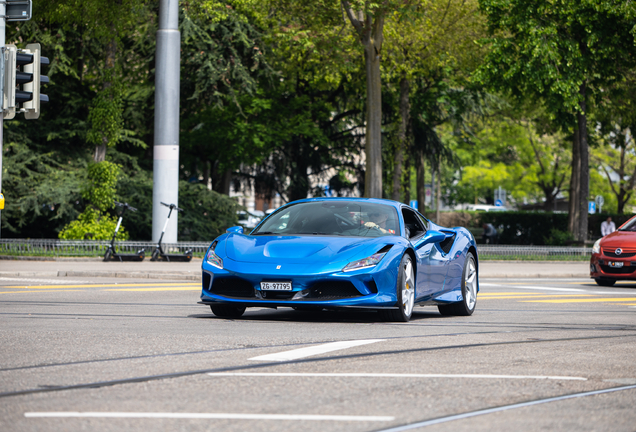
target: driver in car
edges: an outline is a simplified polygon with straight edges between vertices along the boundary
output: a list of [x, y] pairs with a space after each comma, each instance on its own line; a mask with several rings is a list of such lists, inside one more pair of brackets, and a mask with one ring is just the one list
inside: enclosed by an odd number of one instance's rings
[[370, 221], [364, 223], [364, 227], [371, 229], [377, 229], [381, 232], [385, 234], [393, 234], [396, 232], [393, 230], [387, 229], [386, 224], [389, 217], [388, 214], [379, 212], [371, 212], [367, 214], [370, 220]]

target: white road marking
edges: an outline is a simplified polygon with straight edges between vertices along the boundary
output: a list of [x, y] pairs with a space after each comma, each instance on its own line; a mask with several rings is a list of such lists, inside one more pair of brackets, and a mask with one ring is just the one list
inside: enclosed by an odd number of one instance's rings
[[408, 430], [421, 428], [437, 424], [474, 417], [482, 415], [541, 404], [565, 400], [570, 399], [596, 395], [620, 391], [636, 389], [636, 385], [630, 386], [618, 387], [601, 390], [578, 393], [567, 395], [514, 404], [464, 413], [445, 417], [438, 418], [382, 430], [379, 432], [400, 432]]
[[164, 413], [142, 412], [27, 412], [23, 415], [28, 418], [141, 418], [164, 419], [222, 419], [245, 420], [271, 420], [320, 421], [348, 421], [371, 422], [380, 422], [393, 421], [395, 417], [389, 416], [363, 416], [329, 415], [275, 414], [252, 414], [230, 413]]
[[259, 356], [251, 358], [248, 360], [263, 361], [288, 361], [330, 352], [368, 344], [384, 341], [384, 339], [370, 339], [367, 340], [340, 341], [303, 348], [277, 353]]
[[208, 373], [209, 376], [242, 377], [339, 377], [386, 378], [459, 378], [482, 379], [517, 379], [558, 380], [572, 380], [585, 381], [588, 379], [583, 377], [563, 376], [536, 376], [514, 375], [496, 375], [474, 374], [404, 374], [382, 373]]

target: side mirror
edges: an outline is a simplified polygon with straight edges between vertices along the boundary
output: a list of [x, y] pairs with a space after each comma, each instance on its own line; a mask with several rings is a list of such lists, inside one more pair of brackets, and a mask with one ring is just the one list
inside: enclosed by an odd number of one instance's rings
[[424, 236], [417, 241], [414, 245], [417, 249], [425, 245], [432, 243], [437, 243], [442, 241], [446, 238], [445, 234], [441, 233], [442, 232], [436, 231], [431, 230], [426, 232]]
[[228, 233], [230, 233], [243, 234], [244, 232], [243, 227], [241, 226], [236, 226], [226, 229], [227, 234]]

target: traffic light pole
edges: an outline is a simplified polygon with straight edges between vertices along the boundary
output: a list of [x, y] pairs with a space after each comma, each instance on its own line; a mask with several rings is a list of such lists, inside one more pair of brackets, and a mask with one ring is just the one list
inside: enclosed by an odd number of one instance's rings
[[[153, 242], [157, 242], [161, 236], [163, 224], [167, 217], [168, 208], [161, 205], [161, 202], [178, 205], [179, 159], [179, 137], [180, 65], [180, 33], [178, 29], [178, 0], [160, 0], [159, 17], [159, 28], [157, 34], [155, 92], [155, 114], [153, 160], [153, 191], [152, 236]], [[163, 238], [164, 243], [177, 243], [178, 216], [175, 214], [170, 220]]]

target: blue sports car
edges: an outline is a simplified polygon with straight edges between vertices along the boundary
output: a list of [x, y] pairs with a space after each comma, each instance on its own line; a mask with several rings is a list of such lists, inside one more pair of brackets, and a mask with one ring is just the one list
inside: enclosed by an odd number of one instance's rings
[[210, 305], [213, 313], [220, 317], [240, 317], [247, 307], [291, 307], [297, 309], [324, 309], [361, 308], [377, 310], [383, 320], [405, 322], [410, 320], [414, 305], [436, 305], [442, 315], [471, 315], [475, 309], [478, 286], [478, 259], [475, 241], [470, 232], [462, 227], [444, 228], [433, 223], [409, 206], [391, 200], [358, 198], [314, 198], [292, 202], [280, 208], [265, 219], [247, 236], [241, 227], [233, 227], [213, 241], [206, 253], [202, 266], [202, 285], [201, 304]]

